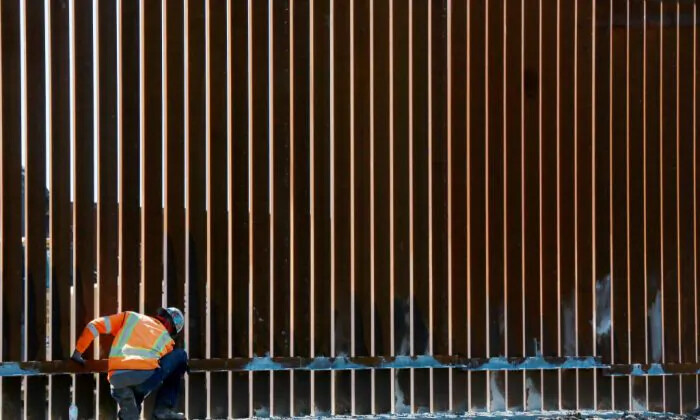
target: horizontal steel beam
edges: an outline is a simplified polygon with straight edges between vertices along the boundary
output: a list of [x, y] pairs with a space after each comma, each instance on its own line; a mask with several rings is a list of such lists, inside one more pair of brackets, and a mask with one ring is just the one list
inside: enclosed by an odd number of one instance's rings
[[[228, 371], [282, 371], [299, 370], [306, 371], [345, 370], [447, 368], [477, 371], [509, 371], [575, 369], [601, 369], [606, 376], [651, 376], [700, 374], [700, 363], [628, 364], [603, 364], [601, 357], [517, 357], [469, 358], [457, 356], [422, 356], [370, 357], [366, 356], [354, 357], [318, 357], [314, 358], [296, 357], [265, 357], [218, 359], [198, 359], [190, 360], [190, 370], [195, 372]], [[24, 376], [70, 374], [87, 374], [107, 371], [107, 360], [88, 360], [85, 366], [81, 366], [71, 361], [0, 362], [0, 376]]]
[[651, 364], [615, 364], [611, 365], [606, 369], [605, 374], [611, 376], [661, 376], [684, 375], [695, 375], [700, 374], [700, 363], [653, 363]]
[[[371, 357], [318, 357], [314, 358], [296, 357], [267, 357], [216, 359], [198, 359], [190, 360], [191, 371], [261, 371], [284, 370], [358, 370], [381, 369], [431, 368], [454, 368], [466, 370], [485, 371], [499, 370], [586, 369], [607, 368], [598, 357], [517, 357], [469, 358], [457, 356], [423, 356]], [[85, 366], [81, 366], [71, 361], [0, 362], [0, 376], [20, 376], [93, 373], [107, 371], [107, 360], [88, 360]]]

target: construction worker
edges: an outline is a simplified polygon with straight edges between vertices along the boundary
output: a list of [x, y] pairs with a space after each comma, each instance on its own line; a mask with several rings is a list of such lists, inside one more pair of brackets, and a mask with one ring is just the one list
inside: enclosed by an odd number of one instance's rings
[[139, 420], [142, 401], [153, 391], [159, 387], [153, 416], [157, 419], [185, 419], [184, 415], [175, 411], [182, 377], [188, 369], [187, 365], [188, 357], [183, 349], [175, 347], [174, 337], [182, 331], [184, 324], [184, 316], [178, 308], [170, 307], [158, 309], [157, 314], [153, 317], [129, 311], [94, 319], [86, 326], [78, 340], [71, 359], [84, 366], [83, 354], [92, 342], [101, 334], [110, 334], [115, 337], [110, 350], [108, 364], [108, 377], [111, 387], [111, 394], [118, 404], [118, 417], [123, 420]]

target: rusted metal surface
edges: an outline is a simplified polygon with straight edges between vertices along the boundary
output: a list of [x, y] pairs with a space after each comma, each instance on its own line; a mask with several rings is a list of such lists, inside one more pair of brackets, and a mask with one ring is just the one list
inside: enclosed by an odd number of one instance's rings
[[[49, 160], [50, 180], [48, 187], [50, 194], [49, 226], [50, 247], [48, 247], [50, 268], [49, 278], [51, 293], [51, 344], [50, 355], [52, 360], [64, 360], [71, 355], [73, 343], [71, 337], [71, 289], [72, 256], [71, 247], [72, 241], [71, 226], [72, 222], [71, 187], [71, 167], [65, 163], [70, 161], [70, 108], [69, 17], [67, 8], [62, 8], [59, 1], [51, 1], [50, 6], [51, 63], [50, 69], [52, 91], [51, 100], [51, 138], [49, 146]], [[49, 415], [55, 418], [65, 415], [70, 407], [72, 378], [68, 374], [49, 377], [50, 405], [51, 409]]]
[[[1, 166], [0, 170], [1, 182], [0, 188], [2, 204], [1, 209], [2, 239], [0, 237], [2, 277], [2, 360], [22, 360], [23, 268], [22, 241], [22, 208], [21, 129], [20, 60], [20, 15], [19, 2], [10, 0], [0, 2], [0, 11], [3, 20], [8, 20], [2, 27], [1, 45], [2, 65], [2, 113]], [[21, 379], [2, 379], [2, 388], [1, 413], [4, 418], [19, 418], [22, 409], [21, 400]]]
[[[46, 157], [46, 106], [47, 98], [45, 50], [45, 34], [48, 29], [45, 24], [43, 9], [21, 4], [24, 9], [24, 20], [21, 35], [25, 50], [22, 59], [22, 112], [24, 116], [22, 129], [23, 151], [27, 158], [23, 168], [24, 225], [22, 229], [24, 238], [24, 299], [24, 349], [23, 360], [46, 360], [46, 310], [47, 306], [46, 297], [46, 239], [47, 234]], [[43, 416], [45, 408], [47, 378], [25, 378], [23, 399], [25, 415], [34, 418]]]
[[[376, 369], [392, 369], [453, 368], [477, 371], [535, 370], [578, 369], [606, 369], [611, 368], [598, 358], [588, 357], [519, 357], [469, 358], [457, 356], [404, 356], [397, 356], [315, 357], [289, 357], [283, 356], [275, 357], [191, 359], [189, 363], [190, 372], [242, 371], [252, 372], [286, 370], [305, 371], [342, 371]], [[105, 372], [107, 368], [107, 360], [89, 360], [82, 366], [67, 360], [44, 362], [1, 362], [0, 367], [0, 376], [31, 376], [76, 373]], [[633, 374], [658, 374], [662, 372], [666, 373], [666, 366], [655, 365], [650, 367], [641, 367], [636, 371], [629, 370]], [[668, 372], [690, 372], [690, 366], [669, 365]], [[622, 374], [626, 366], [616, 366], [616, 373]]]
[[[291, 297], [291, 250], [290, 231], [292, 227], [290, 198], [294, 192], [291, 184], [290, 165], [292, 157], [290, 147], [291, 134], [290, 91], [291, 86], [290, 73], [290, 0], [280, 2], [270, 1], [270, 56], [268, 80], [275, 88], [270, 92], [271, 104], [271, 112], [269, 116], [271, 153], [270, 164], [271, 224], [270, 228], [271, 244], [271, 267], [270, 271], [272, 290], [270, 316], [274, 327], [271, 332], [271, 356], [292, 356], [290, 339], [291, 321], [291, 311], [294, 303]], [[292, 392], [290, 386], [291, 374], [287, 372], [274, 372], [270, 391], [272, 394], [271, 415], [280, 416], [290, 416]]]
[[[72, 51], [72, 101], [71, 108], [73, 152], [73, 249], [73, 292], [75, 313], [74, 317], [76, 337], [80, 334], [87, 323], [97, 316], [94, 310], [96, 261], [96, 226], [94, 154], [94, 93], [93, 70], [92, 3], [85, 0], [76, 0], [69, 11], [72, 16], [71, 28], [73, 40]], [[95, 396], [94, 392], [96, 385], [94, 376], [84, 375], [75, 378], [75, 387], [76, 403], [80, 412], [89, 417], [95, 416]], [[87, 358], [93, 358], [94, 346], [85, 353]]]
[[163, 304], [163, 249], [163, 200], [164, 194], [163, 117], [165, 107], [162, 82], [163, 70], [162, 16], [161, 1], [151, 1], [142, 3], [140, 11], [141, 50], [140, 66], [141, 92], [142, 98], [140, 102], [141, 110], [140, 133], [142, 158], [141, 163], [142, 179], [141, 192], [143, 197], [141, 205], [141, 262], [141, 281], [145, 290], [143, 298], [145, 313], [154, 313]]
[[117, 2], [116, 18], [117, 22], [117, 99], [118, 103], [117, 116], [119, 175], [118, 185], [119, 189], [119, 260], [120, 310], [139, 311], [141, 302], [141, 253], [140, 178], [141, 174], [140, 125], [141, 120], [140, 85], [140, 54], [139, 4], [132, 2]]
[[[208, 298], [209, 310], [207, 356], [217, 358], [230, 357], [229, 348], [231, 341], [230, 333], [229, 302], [229, 230], [223, 227], [228, 227], [228, 190], [227, 186], [229, 159], [228, 151], [229, 143], [228, 108], [227, 57], [227, 11], [225, 2], [210, 2], [208, 6], [209, 19], [207, 36], [208, 53], [208, 76], [207, 93], [208, 125], [207, 134], [208, 150], [207, 189], [208, 193], [207, 234], [208, 241], [207, 252], [207, 281], [210, 289]], [[222, 373], [213, 373], [209, 375], [210, 391], [210, 416], [214, 418], [223, 418], [229, 415], [228, 374]]]
[[[187, 266], [186, 290], [188, 306], [185, 340], [185, 347], [192, 357], [204, 358], [207, 340], [206, 321], [207, 257], [206, 204], [206, 136], [205, 57], [205, 2], [186, 2], [186, 16], [185, 25], [187, 29], [185, 40], [187, 46], [185, 92], [185, 104], [187, 124], [185, 133], [187, 160], [186, 232], [187, 250]], [[197, 417], [205, 417], [207, 408], [207, 385], [205, 375], [193, 375], [189, 379], [188, 407], [190, 415]]]
[[[697, 6], [695, 1], [626, 1], [352, 0], [98, 2], [2, 0], [0, 46], [2, 82], [0, 278], [2, 291], [0, 368], [3, 418], [62, 416], [74, 398], [83, 416], [115, 417], [102, 359], [83, 369], [65, 361], [86, 321], [128, 309], [152, 314], [162, 303], [185, 310], [186, 332], [178, 342], [194, 357], [180, 408], [192, 417], [386, 414], [486, 410], [644, 410], [686, 413], [698, 405], [697, 232]], [[98, 358], [105, 359], [111, 340], [101, 337]]]
[[[279, 371], [357, 371], [379, 369], [456, 369], [468, 371], [497, 371], [578, 370], [601, 370], [605, 376], [655, 376], [697, 375], [700, 370], [700, 364], [696, 363], [607, 364], [601, 358], [588, 356], [576, 357], [572, 356], [552, 357], [514, 357], [472, 358], [437, 355], [433, 356], [405, 356], [383, 357], [362, 356], [318, 357], [314, 358], [281, 356], [275, 357], [194, 359], [189, 361], [190, 372], [256, 372]], [[107, 360], [87, 360], [85, 367], [67, 360], [38, 362], [0, 362], [0, 376], [5, 377], [79, 374], [107, 372]]]
[[[97, 279], [99, 295], [98, 314], [110, 314], [118, 312], [119, 292], [118, 280], [119, 276], [119, 221], [118, 190], [118, 153], [118, 76], [113, 70], [117, 64], [117, 9], [115, 0], [108, 0], [94, 4], [96, 13], [97, 39], [96, 43], [98, 54], [96, 83], [98, 95], [97, 111], [97, 164], [96, 173], [98, 186], [97, 207]], [[110, 387], [105, 374], [100, 374], [98, 382], [98, 397], [99, 403], [97, 409], [101, 418], [116, 418], [116, 406], [110, 395]], [[100, 341], [100, 358], [107, 357], [112, 341], [112, 336], [101, 336]]]

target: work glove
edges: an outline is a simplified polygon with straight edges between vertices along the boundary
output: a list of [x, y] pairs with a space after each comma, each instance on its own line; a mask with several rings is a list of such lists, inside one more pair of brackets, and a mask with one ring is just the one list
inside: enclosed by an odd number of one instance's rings
[[77, 363], [83, 366], [85, 365], [85, 361], [82, 356], [82, 355], [83, 354], [76, 350], [75, 349], [70, 359]]

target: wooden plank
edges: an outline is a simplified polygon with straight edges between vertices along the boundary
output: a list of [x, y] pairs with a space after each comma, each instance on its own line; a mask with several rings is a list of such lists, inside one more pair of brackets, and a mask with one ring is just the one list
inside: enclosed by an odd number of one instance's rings
[[[374, 2], [370, 24], [372, 32], [373, 51], [371, 56], [373, 71], [371, 83], [374, 89], [371, 99], [373, 103], [372, 125], [374, 130], [371, 134], [373, 143], [374, 191], [374, 238], [373, 271], [375, 292], [374, 311], [374, 347], [373, 355], [391, 355], [392, 304], [390, 299], [391, 281], [391, 263], [390, 250], [391, 246], [390, 223], [390, 151], [389, 147], [390, 123], [390, 34], [389, 29], [390, 15], [389, 2]], [[376, 413], [388, 413], [392, 406], [391, 383], [392, 378], [389, 370], [375, 372], [374, 409]]]
[[[118, 150], [117, 134], [118, 126], [117, 113], [118, 109], [117, 40], [117, 14], [116, 1], [99, 2], [97, 11], [98, 49], [98, 83], [99, 101], [97, 105], [99, 113], [98, 120], [99, 135], [97, 139], [98, 154], [97, 171], [98, 193], [97, 201], [98, 213], [97, 268], [99, 297], [98, 316], [118, 313], [119, 243], [118, 170]], [[110, 387], [105, 375], [100, 375], [98, 386], [99, 414], [100, 418], [116, 419], [116, 405], [110, 394]], [[100, 358], [106, 358], [112, 343], [111, 337], [103, 335], [100, 339]]]
[[[293, 150], [290, 165], [290, 177], [292, 206], [290, 241], [290, 269], [293, 280], [293, 294], [289, 295], [293, 305], [290, 323], [290, 355], [310, 355], [310, 274], [311, 270], [310, 249], [310, 147], [309, 138], [310, 132], [309, 65], [310, 61], [309, 46], [309, 2], [293, 0], [290, 3], [290, 70], [291, 74], [290, 93], [292, 101], [290, 105], [290, 154]], [[310, 375], [306, 373], [293, 373], [292, 409], [291, 415], [310, 415]]]
[[[92, 13], [92, 2], [82, 0], [73, 4], [74, 46], [74, 102], [73, 106], [74, 130], [73, 134], [74, 166], [73, 242], [75, 306], [75, 332], [81, 331], [95, 316], [93, 305], [96, 262], [95, 233], [94, 158], [93, 104]], [[95, 408], [94, 390], [95, 386], [94, 375], [81, 375], [76, 377], [76, 404], [80, 412], [89, 417], [94, 416]], [[95, 357], [88, 351], [87, 358]]]
[[[593, 334], [595, 281], [593, 271], [593, 194], [592, 152], [593, 134], [593, 59], [593, 5], [589, 2], [579, 2], [577, 11], [576, 56], [576, 167], [575, 179], [576, 197], [576, 240], [578, 245], [576, 249], [577, 303], [577, 354], [595, 354], [595, 338]], [[594, 409], [595, 391], [593, 373], [586, 371], [578, 371], [578, 408], [583, 409]]]
[[[72, 209], [70, 195], [71, 167], [65, 163], [70, 161], [70, 102], [68, 9], [60, 7], [59, 2], [55, 1], [50, 3], [51, 35], [51, 61], [50, 65], [51, 83], [51, 137], [49, 154], [50, 176], [50, 240], [51, 334], [51, 359], [56, 360], [67, 360], [71, 355], [74, 345], [71, 339], [71, 289], [72, 255], [71, 249], [72, 237]], [[50, 416], [54, 418], [66, 415], [72, 400], [71, 395], [72, 378], [67, 375], [50, 377]]]
[[[559, 29], [558, 60], [557, 68], [559, 81], [558, 86], [559, 107], [557, 163], [558, 181], [557, 189], [559, 226], [557, 232], [560, 288], [559, 327], [561, 355], [570, 356], [576, 355], [577, 341], [576, 333], [577, 301], [576, 257], [575, 252], [577, 243], [576, 232], [576, 181], [575, 126], [575, 42], [576, 12], [575, 7], [560, 4], [558, 20]], [[574, 385], [577, 379], [575, 370], [561, 371], [561, 405], [563, 409], [577, 410], [577, 389]]]
[[[313, 94], [311, 123], [313, 127], [311, 150], [313, 160], [311, 177], [312, 189], [312, 239], [312, 270], [311, 279], [313, 291], [312, 324], [312, 355], [331, 355], [331, 349], [331, 282], [330, 252], [331, 248], [330, 233], [330, 172], [330, 47], [330, 0], [314, 0], [310, 7], [312, 15], [311, 30], [313, 34], [312, 47], [313, 73], [310, 74]], [[330, 374], [323, 373], [312, 375], [312, 391], [311, 402], [312, 416], [316, 412], [331, 413], [331, 397]]]
[[[530, 357], [541, 352], [541, 325], [540, 240], [540, 188], [539, 184], [540, 104], [540, 95], [541, 75], [539, 69], [540, 46], [539, 41], [540, 20], [539, 15], [539, 2], [535, 0], [526, 0], [524, 7], [524, 115], [524, 158], [525, 163], [524, 174], [524, 238], [525, 264], [523, 268], [527, 293], [525, 304], [525, 354]], [[525, 379], [526, 394], [525, 409], [530, 410], [542, 409], [540, 372], [527, 372]]]
[[[523, 219], [524, 199], [523, 195], [524, 166], [523, 147], [524, 143], [523, 118], [523, 35], [522, 20], [524, 11], [520, 2], [512, 2], [506, 4], [504, 24], [507, 28], [504, 43], [504, 80], [505, 98], [503, 117], [504, 124], [503, 153], [504, 177], [503, 182], [505, 215], [502, 228], [504, 233], [504, 253], [505, 317], [506, 356], [524, 356], [523, 304], [526, 292], [523, 288], [524, 275], [523, 270], [524, 257], [523, 248]], [[513, 374], [507, 373], [507, 390], [505, 406], [507, 410], [520, 411], [524, 410], [523, 392], [524, 388], [523, 375], [519, 373]]]
[[[228, 190], [227, 174], [228, 160], [228, 123], [227, 102], [228, 98], [227, 83], [227, 11], [225, 2], [209, 2], [208, 11], [209, 28], [208, 39], [208, 102], [206, 106], [208, 110], [208, 177], [207, 264], [207, 282], [210, 288], [209, 292], [210, 330], [208, 334], [209, 357], [227, 357], [229, 349], [229, 285], [228, 214], [227, 210]], [[227, 417], [229, 411], [228, 375], [223, 373], [210, 374], [210, 415], [215, 418]]]
[[[449, 204], [450, 170], [449, 160], [455, 156], [449, 145], [447, 110], [448, 106], [447, 83], [448, 62], [447, 39], [447, 1], [414, 3], [413, 55], [414, 105], [413, 115], [414, 127], [413, 155], [414, 171], [414, 271], [415, 275], [414, 344], [415, 353], [447, 354], [451, 352], [454, 327], [450, 328], [450, 312], [463, 305], [464, 295], [456, 295], [450, 284]], [[450, 392], [440, 392], [442, 385], [450, 383], [450, 372], [440, 370], [432, 370], [432, 379], [419, 371], [415, 371], [415, 407], [430, 409], [432, 400], [433, 407], [445, 407], [448, 411]], [[459, 195], [464, 197], [466, 189], [461, 189]], [[428, 282], [432, 282], [432, 297], [430, 291]], [[418, 118], [426, 118], [420, 125]], [[454, 188], [450, 198], [455, 199]], [[429, 344], [429, 337], [433, 337], [433, 342]], [[420, 346], [425, 339], [425, 346]]]
[[[44, 5], [21, 4], [24, 9], [24, 30], [23, 37], [25, 52], [23, 66], [25, 95], [22, 110], [26, 114], [24, 120], [23, 137], [26, 160], [24, 168], [24, 219], [23, 233], [24, 239], [24, 260], [26, 277], [24, 283], [24, 309], [23, 326], [25, 330], [23, 359], [28, 360], [46, 360], [46, 307], [47, 285], [46, 248], [48, 201], [46, 186], [46, 92], [45, 32]], [[44, 417], [46, 413], [46, 378], [27, 378], [24, 388], [25, 415], [34, 418]]]
[[[249, 205], [248, 180], [249, 172], [248, 161], [249, 128], [248, 117], [249, 110], [248, 63], [248, 38], [247, 25], [248, 17], [247, 2], [231, 2], [231, 61], [232, 69], [230, 82], [232, 89], [232, 108], [230, 117], [233, 128], [232, 151], [232, 178], [231, 189], [233, 218], [231, 229], [232, 229], [233, 313], [229, 315], [232, 325], [233, 355], [249, 357], [249, 307], [248, 303], [249, 289], [249, 252]], [[247, 373], [233, 376], [233, 381], [231, 393], [232, 413], [233, 417], [246, 417], [250, 415], [249, 411], [248, 384], [249, 377]]]
[[[351, 355], [370, 355], [373, 349], [372, 333], [374, 285], [372, 279], [373, 211], [371, 194], [373, 190], [372, 163], [371, 120], [372, 104], [370, 80], [370, 33], [371, 29], [370, 12], [371, 4], [369, 0], [355, 0], [352, 4], [351, 36], [353, 48], [351, 52], [353, 61], [351, 94], [353, 98], [353, 152], [354, 206], [351, 210], [354, 216], [353, 270], [356, 294], [353, 321], [355, 344], [351, 349]], [[354, 391], [355, 395], [354, 414], [371, 414], [373, 393], [371, 372], [355, 373]]]
[[[10, 23], [2, 26], [1, 51], [3, 62], [10, 63], [2, 67], [2, 92], [3, 138], [9, 138], [2, 142], [2, 162], [0, 186], [2, 190], [2, 213], [0, 217], [2, 221], [3, 242], [1, 252], [3, 276], [2, 316], [4, 320], [1, 322], [3, 343], [17, 343], [9, 348], [2, 348], [2, 360], [22, 360], [21, 336], [22, 300], [22, 238], [21, 159], [20, 78], [19, 13], [18, 2], [5, 1], [0, 5], [2, 14]], [[2, 394], [0, 414], [10, 417], [19, 417], [22, 409], [21, 400], [21, 379], [4, 379], [0, 390]]]
[[[274, 240], [271, 245], [274, 289], [274, 305], [272, 305], [274, 332], [272, 351], [274, 355], [292, 355], [289, 336], [291, 330], [290, 317], [290, 309], [293, 304], [290, 286], [290, 276], [291, 272], [290, 259], [291, 254], [290, 231], [292, 221], [290, 217], [292, 188], [290, 174], [290, 162], [292, 158], [290, 154], [290, 63], [289, 59], [290, 41], [290, 19], [289, 2], [272, 2], [272, 39], [273, 49], [271, 53], [273, 66], [272, 70], [273, 102], [271, 119], [273, 127], [272, 167], [273, 171], [273, 208], [272, 235]], [[290, 416], [290, 375], [286, 373], [274, 373], [274, 381], [272, 414], [279, 416]]]
[[[448, 41], [449, 64], [447, 69], [449, 84], [447, 88], [448, 102], [446, 107], [448, 136], [450, 137], [450, 162], [451, 172], [447, 174], [451, 191], [451, 207], [449, 212], [451, 260], [450, 275], [452, 294], [452, 311], [451, 315], [452, 331], [452, 354], [466, 355], [469, 351], [468, 330], [468, 319], [471, 303], [468, 299], [468, 255], [467, 238], [468, 232], [467, 181], [468, 141], [467, 104], [469, 100], [467, 92], [468, 74], [467, 23], [468, 3], [463, 0], [452, 0], [448, 12], [446, 34]], [[441, 398], [436, 398], [435, 409], [443, 411], [451, 407], [457, 414], [468, 410], [469, 374], [455, 369], [452, 373], [452, 401], [448, 401], [448, 407], [440, 404]], [[450, 382], [434, 381], [434, 395], [445, 395]], [[433, 114], [438, 116], [441, 111], [433, 106]], [[440, 301], [434, 299], [434, 309], [441, 305]]]
[[163, 172], [163, 112], [164, 108], [162, 92], [162, 45], [161, 41], [162, 29], [161, 3], [157, 1], [143, 2], [141, 19], [143, 23], [142, 34], [142, 71], [143, 83], [141, 87], [143, 120], [141, 129], [142, 177], [143, 200], [141, 212], [142, 262], [141, 279], [144, 289], [144, 309], [146, 314], [155, 314], [158, 308], [162, 306], [163, 298]]
[[[611, 26], [610, 18], [611, 8], [609, 0], [595, 3], [595, 16], [595, 84], [593, 88], [595, 93], [594, 136], [594, 163], [593, 172], [595, 173], [594, 188], [595, 205], [594, 274], [596, 281], [596, 318], [595, 322], [597, 343], [596, 354], [609, 361], [611, 357], [610, 332], [610, 272], [611, 268], [610, 257], [610, 178], [609, 167], [611, 110], [610, 106]], [[610, 380], [604, 379], [597, 382], [597, 409], [612, 409]]]
[[[470, 113], [467, 117], [470, 122], [468, 134], [468, 215], [468, 257], [469, 269], [468, 274], [470, 307], [469, 356], [474, 357], [487, 357], [487, 316], [485, 303], [487, 298], [485, 283], [486, 273], [486, 254], [484, 246], [486, 235], [486, 194], [485, 181], [486, 177], [485, 152], [486, 95], [485, 84], [487, 54], [485, 48], [486, 20], [486, 5], [484, 0], [470, 2], [468, 14], [469, 71], [468, 87], [470, 100], [468, 107]], [[472, 373], [470, 387], [470, 411], [481, 411], [487, 408], [486, 377], [485, 373]]]
[[[187, 60], [186, 101], [185, 105], [187, 122], [185, 136], [187, 144], [187, 214], [188, 291], [188, 340], [187, 347], [191, 358], [205, 358], [207, 345], [206, 304], [207, 237], [206, 226], [206, 125], [205, 70], [205, 4], [201, 2], [188, 2], [185, 12], [187, 16]], [[206, 375], [191, 375], [189, 379], [188, 408], [190, 417], [205, 417], [208, 405]]]

